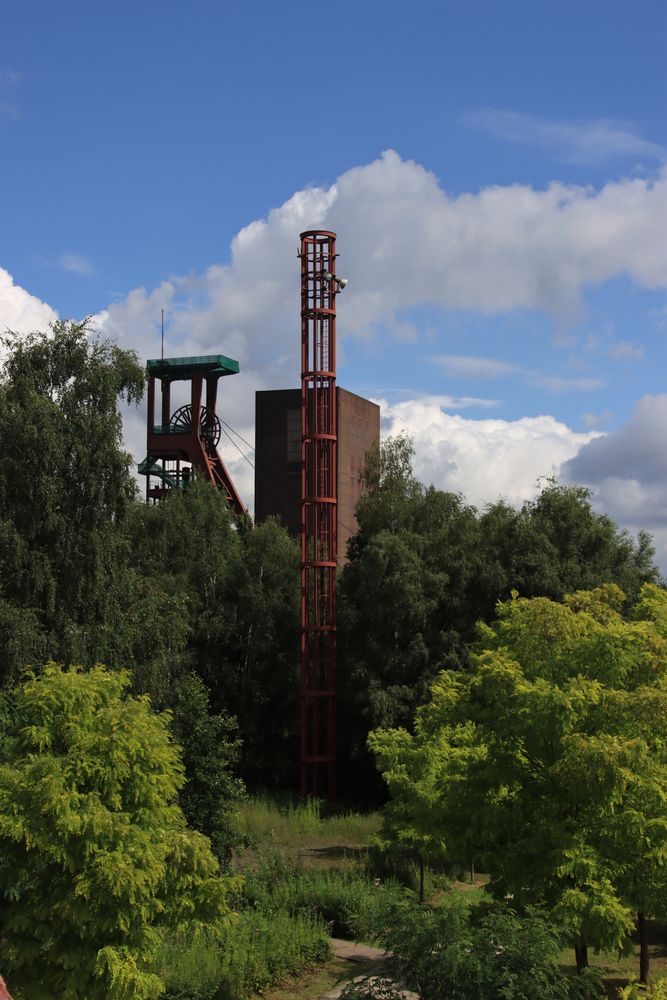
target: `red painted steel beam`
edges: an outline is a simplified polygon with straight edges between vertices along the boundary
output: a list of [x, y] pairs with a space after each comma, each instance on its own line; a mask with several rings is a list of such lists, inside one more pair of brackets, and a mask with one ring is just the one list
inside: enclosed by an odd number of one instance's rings
[[335, 730], [337, 509], [336, 315], [336, 295], [340, 287], [335, 277], [336, 265], [335, 234], [327, 231], [309, 231], [301, 234], [301, 405], [302, 441], [301, 548], [301, 794], [336, 798], [336, 735]]

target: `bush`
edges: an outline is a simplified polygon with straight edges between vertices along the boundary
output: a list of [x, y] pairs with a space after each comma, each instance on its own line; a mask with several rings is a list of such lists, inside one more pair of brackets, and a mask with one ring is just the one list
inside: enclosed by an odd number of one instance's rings
[[579, 983], [568, 978], [559, 970], [558, 957], [562, 944], [558, 932], [539, 911], [531, 910], [521, 917], [505, 906], [481, 907], [474, 909], [458, 897], [452, 897], [438, 909], [408, 907], [404, 904], [385, 915], [385, 926], [379, 929], [378, 939], [394, 954], [393, 964], [398, 977], [420, 992], [422, 1000], [562, 1000], [582, 1000], [601, 995], [599, 979], [592, 972], [587, 978], [586, 993], [582, 994]]
[[650, 985], [645, 985], [633, 980], [625, 987], [620, 989], [618, 994], [619, 1000], [667, 1000], [667, 980], [661, 979]]

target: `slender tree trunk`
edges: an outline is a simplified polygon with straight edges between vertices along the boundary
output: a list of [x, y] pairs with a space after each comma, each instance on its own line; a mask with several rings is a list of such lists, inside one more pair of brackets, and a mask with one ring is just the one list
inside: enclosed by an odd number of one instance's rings
[[579, 973], [589, 966], [588, 957], [588, 951], [586, 943], [582, 940], [575, 944], [575, 952], [577, 971]]
[[645, 913], [642, 911], [638, 911], [637, 916], [637, 925], [640, 947], [640, 973], [639, 978], [641, 983], [646, 984], [649, 978], [649, 958], [648, 943], [646, 929]]
[[470, 867], [470, 880], [471, 884], [474, 883], [475, 875], [475, 870], [474, 861], [472, 861]]
[[419, 863], [419, 873], [420, 877], [419, 882], [419, 902], [421, 905], [424, 901], [424, 862], [421, 853], [418, 857]]

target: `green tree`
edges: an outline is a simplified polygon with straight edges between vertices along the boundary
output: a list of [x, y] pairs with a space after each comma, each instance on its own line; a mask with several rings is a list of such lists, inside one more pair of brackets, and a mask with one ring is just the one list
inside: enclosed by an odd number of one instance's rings
[[3, 961], [18, 995], [35, 1000], [74, 1000], [154, 998], [164, 991], [164, 983], [148, 970], [165, 928], [224, 926], [229, 914], [226, 898], [235, 881], [222, 878], [206, 837], [187, 828], [176, 798], [184, 777], [178, 749], [169, 737], [169, 718], [152, 714], [147, 698], [128, 697], [129, 675], [96, 667], [89, 674], [48, 664], [39, 677], [32, 675], [17, 689], [0, 771], [0, 890], [3, 902], [0, 918], [0, 945]]
[[[500, 541], [510, 584], [526, 597], [545, 596], [558, 601], [566, 594], [579, 590], [588, 590], [607, 582], [617, 583], [625, 593], [628, 605], [636, 600], [642, 585], [647, 582], [659, 582], [659, 573], [653, 562], [655, 552], [648, 533], [642, 531], [635, 542], [607, 516], [592, 510], [590, 489], [575, 485], [564, 485], [549, 479], [535, 499], [525, 503], [512, 524], [502, 524], [503, 537]], [[496, 597], [505, 600], [509, 595], [506, 589]]]
[[437, 829], [432, 822], [432, 814], [438, 795], [438, 780], [441, 762], [431, 747], [427, 753], [404, 729], [380, 730], [376, 740], [376, 733], [370, 733], [369, 744], [381, 759], [382, 773], [391, 797], [384, 807], [382, 828], [375, 842], [381, 852], [390, 855], [407, 851], [415, 855], [419, 864], [419, 902], [424, 903], [424, 867], [427, 862], [442, 862], [447, 857], [443, 831]]
[[130, 602], [132, 646], [128, 650], [130, 661], [139, 664], [135, 671], [135, 682], [139, 689], [150, 693], [153, 701], [161, 705], [170, 704], [172, 687], [178, 678], [194, 669], [210, 687], [220, 668], [219, 644], [221, 636], [228, 635], [234, 621], [228, 602], [233, 568], [241, 543], [233, 515], [215, 488], [196, 478], [187, 491], [175, 491], [158, 505], [135, 504], [128, 520], [132, 574], [131, 593], [140, 599]]
[[615, 582], [629, 594], [625, 609], [637, 596], [643, 583], [659, 580], [649, 537], [642, 533], [635, 543], [608, 518], [593, 511], [587, 489], [547, 482], [538, 497], [517, 510], [501, 500], [479, 513], [459, 496], [419, 484], [411, 471], [412, 448], [408, 438], [389, 439], [370, 457], [365, 476], [366, 490], [357, 507], [359, 530], [349, 544], [350, 559], [340, 575], [338, 592], [339, 714], [343, 736], [340, 749], [352, 780], [372, 781], [364, 742], [372, 727], [410, 726], [415, 708], [426, 700], [429, 686], [440, 669], [466, 669], [478, 621], [492, 622], [498, 600], [508, 600], [513, 585], [525, 596], [546, 596], [560, 601], [565, 593]]
[[189, 825], [208, 836], [213, 850], [222, 865], [228, 864], [233, 848], [240, 844], [238, 805], [245, 795], [244, 783], [233, 773], [238, 763], [241, 742], [238, 737], [238, 725], [236, 719], [226, 713], [214, 714], [210, 711], [208, 691], [198, 675], [190, 674], [177, 681], [172, 696], [174, 705], [172, 728], [177, 741], [182, 748], [186, 779], [178, 799]]
[[[633, 923], [633, 911], [653, 903], [665, 881], [655, 876], [664, 857], [667, 781], [667, 639], [655, 622], [664, 621], [667, 591], [645, 586], [633, 622], [621, 617], [624, 595], [613, 585], [590, 592], [579, 592], [560, 604], [544, 598], [513, 599], [499, 607], [496, 625], [482, 627], [482, 651], [474, 656], [470, 673], [443, 672], [433, 686], [431, 701], [418, 712], [414, 736], [378, 731], [369, 738], [380, 768], [394, 784], [402, 766], [412, 774], [427, 764], [438, 771], [431, 807], [412, 816], [418, 833], [443, 837], [449, 855], [464, 863], [476, 855], [491, 874], [490, 891], [501, 899], [510, 893], [519, 905], [545, 904], [569, 933], [581, 968], [587, 964], [587, 947], [623, 947]], [[633, 888], [647, 881], [641, 898]]]
[[196, 480], [186, 492], [174, 494], [155, 507], [136, 505], [131, 518], [132, 557], [135, 586], [144, 597], [142, 605], [132, 613], [138, 623], [130, 629], [135, 638], [131, 653], [142, 665], [136, 672], [137, 684], [165, 704], [172, 705], [170, 690], [180, 675], [194, 671], [206, 684], [213, 713], [227, 712], [237, 718], [243, 740], [238, 764], [245, 779], [272, 783], [291, 774], [298, 756], [299, 599], [299, 558], [297, 545], [273, 519], [251, 530], [247, 521], [237, 521], [212, 485]]
[[410, 530], [413, 526], [419, 503], [424, 493], [424, 488], [414, 477], [412, 466], [414, 447], [410, 439], [404, 434], [381, 441], [379, 446], [369, 452], [362, 478], [365, 489], [357, 505], [356, 514], [360, 530], [350, 541], [350, 557], [353, 561], [370, 538], [383, 531], [396, 532], [403, 530]]
[[2, 340], [9, 353], [0, 373], [0, 438], [3, 443], [3, 459], [0, 471], [0, 623], [3, 678], [10, 678], [17, 667], [48, 655], [64, 660], [90, 663], [101, 657], [114, 664], [120, 662], [119, 647], [123, 634], [125, 540], [120, 529], [136, 491], [129, 455], [122, 450], [119, 400], [137, 401], [143, 392], [144, 374], [134, 354], [93, 336], [87, 323], [56, 322], [50, 334], [10, 335]]
[[219, 637], [216, 647], [218, 658], [215, 670], [209, 673], [211, 690], [218, 703], [237, 717], [242, 738], [242, 772], [248, 783], [295, 786], [298, 755], [300, 651], [300, 586], [298, 546], [276, 520], [269, 519], [250, 531], [240, 531], [240, 543], [229, 581], [225, 604], [231, 623]]

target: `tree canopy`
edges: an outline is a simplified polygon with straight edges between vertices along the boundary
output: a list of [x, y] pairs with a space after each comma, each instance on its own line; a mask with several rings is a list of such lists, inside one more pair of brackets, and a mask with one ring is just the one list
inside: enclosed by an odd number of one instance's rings
[[365, 477], [367, 491], [357, 506], [359, 530], [349, 543], [349, 560], [340, 577], [338, 642], [342, 754], [354, 763], [354, 773], [365, 782], [372, 781], [365, 752], [366, 735], [373, 727], [410, 727], [417, 707], [427, 699], [429, 686], [441, 669], [465, 669], [479, 620], [492, 622], [497, 602], [507, 600], [513, 587], [526, 597], [545, 596], [559, 602], [565, 593], [615, 582], [626, 592], [625, 612], [637, 597], [643, 583], [659, 581], [649, 537], [642, 533], [635, 542], [609, 518], [594, 511], [587, 489], [547, 482], [538, 496], [517, 511], [501, 500], [479, 512], [458, 495], [419, 484], [412, 473], [410, 441], [403, 437], [386, 440], [369, 462]]
[[165, 928], [192, 925], [221, 927], [228, 918], [227, 894], [234, 881], [222, 878], [206, 837], [187, 828], [176, 798], [184, 779], [178, 750], [169, 734], [169, 718], [152, 713], [147, 699], [128, 696], [129, 675], [96, 667], [87, 673], [48, 664], [40, 675], [32, 675], [16, 690], [0, 771], [0, 935], [6, 969], [27, 999], [48, 1000], [57, 995], [65, 1000], [131, 1000], [158, 997], [164, 989], [159, 977], [147, 971]]
[[[510, 894], [519, 905], [544, 904], [568, 931], [582, 966], [587, 963], [586, 947], [622, 947], [634, 923], [634, 913], [656, 912], [663, 904], [665, 884], [662, 872], [667, 856], [667, 656], [667, 591], [646, 584], [629, 620], [619, 614], [626, 598], [616, 585], [608, 586], [573, 594], [560, 603], [544, 598], [522, 599], [515, 596], [500, 606], [495, 624], [481, 627], [481, 646], [466, 672], [443, 671], [434, 683], [429, 703], [418, 711], [414, 735], [401, 730], [376, 730], [368, 739], [394, 800], [389, 815], [399, 814], [415, 835], [443, 840], [449, 856], [462, 864], [476, 859], [491, 874], [490, 891], [500, 899]], [[423, 785], [428, 775], [429, 797], [414, 808], [410, 781]]]
[[0, 438], [4, 444], [0, 474], [0, 668], [7, 677], [25, 662], [38, 662], [49, 655], [69, 661], [92, 662], [97, 658], [117, 662], [117, 637], [123, 634], [125, 542], [120, 527], [137, 490], [130, 470], [132, 459], [122, 448], [119, 400], [136, 401], [143, 395], [144, 375], [135, 354], [94, 337], [86, 323], [56, 322], [50, 334], [4, 338], [9, 353], [0, 373]]

